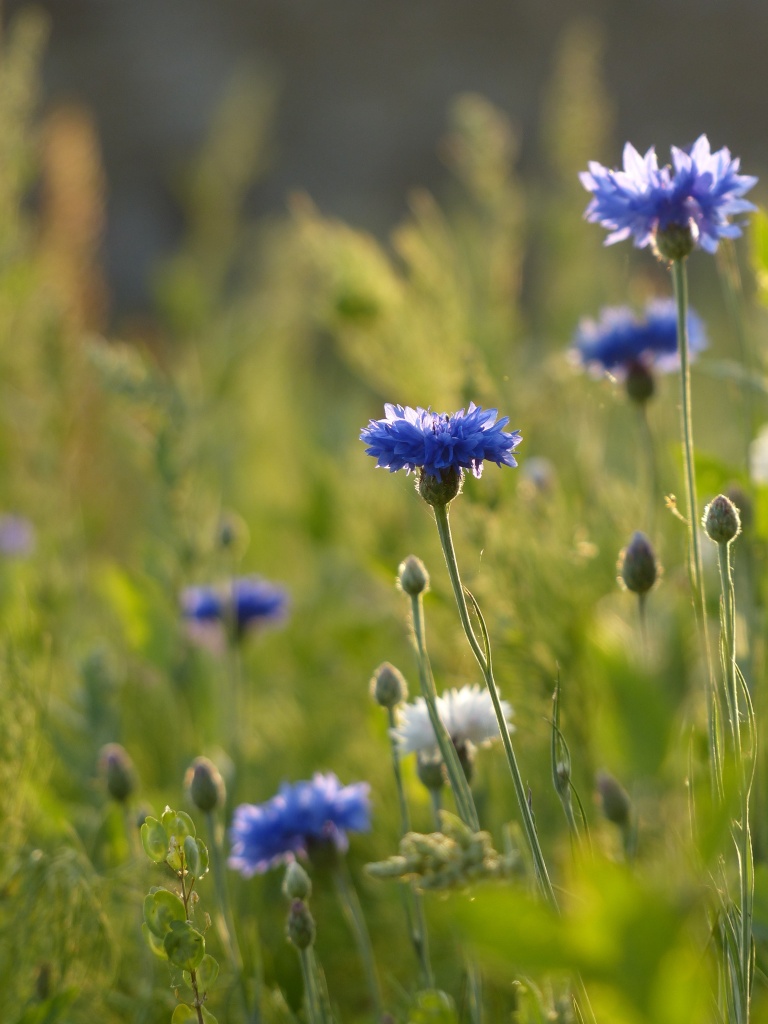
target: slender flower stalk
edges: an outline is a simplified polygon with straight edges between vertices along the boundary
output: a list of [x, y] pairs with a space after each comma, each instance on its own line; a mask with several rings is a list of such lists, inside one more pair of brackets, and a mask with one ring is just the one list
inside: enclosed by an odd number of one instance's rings
[[[710, 539], [717, 544], [721, 592], [721, 644], [725, 697], [730, 726], [731, 752], [739, 786], [739, 820], [733, 823], [732, 830], [738, 858], [739, 892], [739, 910], [736, 922], [739, 969], [736, 973], [737, 989], [733, 996], [736, 1001], [736, 1020], [745, 1022], [749, 1020], [753, 967], [753, 946], [752, 929], [754, 894], [754, 865], [749, 816], [750, 795], [754, 772], [755, 719], [748, 689], [744, 684], [737, 665], [735, 633], [736, 606], [730, 547], [741, 529], [738, 511], [728, 497], [719, 494], [705, 509], [703, 523]], [[743, 748], [741, 730], [741, 709], [743, 704], [753, 747], [748, 756]]]
[[446, 768], [459, 815], [467, 826], [475, 833], [480, 829], [479, 821], [470, 788], [461, 765], [454, 745], [439, 715], [437, 707], [436, 692], [426, 645], [422, 593], [411, 595], [413, 627], [418, 659], [420, 684], [440, 753]]
[[300, 962], [305, 995], [305, 1002], [309, 1024], [324, 1024], [324, 1018], [316, 978], [316, 967], [313, 946], [300, 950]]
[[687, 324], [688, 298], [686, 262], [684, 257], [672, 261], [671, 267], [678, 313], [678, 332], [680, 355], [681, 417], [689, 542], [689, 570], [693, 592], [694, 607], [698, 623], [707, 666], [708, 683], [707, 700], [707, 712], [710, 755], [710, 767], [715, 791], [721, 795], [723, 791], [722, 774], [722, 758], [719, 741], [719, 720], [717, 691], [710, 647], [704, 582], [697, 515], [698, 504], [695, 473], [694, 448], [691, 409], [690, 364]]
[[[409, 933], [421, 970], [424, 984], [429, 990], [435, 985], [430, 958], [428, 934], [421, 895], [411, 883], [407, 889], [402, 889], [404, 905]], [[403, 836], [411, 831], [410, 816], [403, 784], [398, 746], [395, 734], [396, 724], [393, 707], [387, 708], [392, 760], [401, 818], [401, 832]]]
[[205, 814], [206, 825], [209, 837], [209, 847], [212, 871], [219, 909], [216, 920], [217, 930], [223, 946], [234, 969], [246, 1018], [250, 1024], [260, 1024], [261, 1018], [260, 998], [262, 983], [261, 955], [257, 937], [254, 953], [255, 995], [252, 1003], [248, 990], [245, 968], [232, 912], [225, 872], [225, 860], [222, 845], [221, 827], [214, 816], [213, 811], [209, 810]]
[[[484, 635], [485, 649], [480, 645], [471, 623], [463, 585], [460, 576], [450, 529], [448, 505], [435, 504], [434, 509], [438, 531], [461, 621], [470, 646], [480, 666], [492, 701], [518, 801], [526, 836], [533, 858], [539, 886], [550, 905], [557, 909], [557, 902], [538, 837], [532, 812], [518, 765], [493, 673], [490, 647], [482, 618], [481, 627]], [[475, 609], [479, 616], [479, 610], [475, 604]]]
[[342, 908], [354, 937], [363, 966], [377, 1022], [385, 1021], [384, 1005], [372, 945], [360, 902], [343, 858], [338, 858], [333, 871], [333, 879]]

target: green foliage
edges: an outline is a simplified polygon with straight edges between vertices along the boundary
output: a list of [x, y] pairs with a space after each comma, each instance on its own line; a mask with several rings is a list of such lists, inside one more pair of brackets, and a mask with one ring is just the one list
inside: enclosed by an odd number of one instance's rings
[[[0, 54], [0, 511], [19, 510], [35, 522], [38, 548], [26, 558], [0, 557], [0, 988], [13, 1024], [163, 1024], [200, 1018], [245, 1024], [240, 978], [253, 998], [257, 976], [263, 1024], [293, 1024], [303, 1016], [300, 964], [284, 940], [285, 909], [276, 872], [246, 881], [225, 870], [242, 948], [242, 975], [218, 895], [207, 915], [197, 902], [199, 880], [220, 884], [215, 855], [236, 804], [270, 798], [280, 785], [325, 769], [372, 784], [374, 830], [351, 841], [350, 871], [385, 860], [401, 840], [385, 717], [366, 695], [373, 667], [391, 659], [415, 685], [416, 665], [395, 576], [400, 560], [415, 550], [432, 575], [425, 606], [437, 688], [480, 681], [460, 630], [432, 519], [404, 476], [377, 473], [358, 441], [359, 430], [386, 400], [454, 410], [470, 401], [499, 408], [524, 435], [519, 469], [468, 480], [451, 522], [463, 576], [486, 617], [501, 694], [515, 706], [515, 742], [536, 823], [564, 908], [560, 918], [528, 897], [534, 877], [518, 833], [514, 794], [499, 750], [478, 751], [472, 788], [484, 833], [433, 832], [432, 808], [409, 757], [401, 765], [416, 838], [390, 870], [399, 877], [448, 881], [459, 891], [423, 899], [436, 978], [422, 980], [393, 887], [364, 876], [360, 891], [390, 1005], [410, 1024], [465, 1024], [470, 1014], [460, 945], [471, 945], [483, 980], [488, 1020], [568, 1021], [572, 968], [579, 968], [599, 1021], [683, 1024], [709, 1019], [721, 931], [711, 937], [705, 896], [727, 853], [738, 782], [726, 773], [724, 802], [712, 801], [707, 772], [700, 657], [691, 623], [683, 525], [645, 487], [647, 437], [617, 387], [576, 374], [565, 353], [578, 317], [669, 288], [661, 269], [615, 258], [581, 219], [585, 198], [574, 175], [588, 158], [612, 157], [611, 106], [601, 74], [600, 27], [576, 22], [561, 40], [539, 137], [549, 170], [531, 183], [518, 165], [518, 138], [503, 113], [479, 95], [459, 97], [448, 113], [446, 189], [437, 197], [419, 191], [389, 240], [374, 238], [294, 198], [286, 219], [244, 226], [244, 199], [267, 159], [270, 90], [235, 81], [203, 151], [179, 184], [188, 226], [186, 239], [156, 275], [157, 311], [151, 329], [127, 326], [120, 341], [81, 300], [93, 283], [81, 267], [98, 265], [97, 247], [54, 264], [49, 231], [60, 210], [28, 204], [29, 186], [53, 173], [32, 124], [44, 25], [27, 15], [4, 31]], [[750, 489], [745, 452], [766, 409], [760, 317], [742, 309], [749, 361], [736, 351], [703, 262], [691, 259], [692, 295], [711, 328], [712, 352], [701, 359], [694, 378], [699, 486], [706, 501], [737, 480], [754, 502], [754, 518], [736, 545], [737, 653], [763, 718], [768, 488]], [[292, 593], [292, 617], [283, 630], [245, 637], [236, 659], [196, 644], [178, 615], [181, 588], [253, 572], [281, 581]], [[312, 876], [317, 945], [334, 1019], [355, 1024], [370, 1020], [365, 982], [327, 877]], [[630, 597], [616, 586], [617, 554], [636, 528], [651, 532], [666, 573], [648, 599], [646, 644]], [[681, 494], [675, 380], [663, 379], [649, 410], [662, 492]], [[754, 819], [756, 858], [754, 1019], [768, 1013], [768, 888], [765, 814]], [[228, 805], [195, 824], [182, 808], [184, 770], [205, 752], [226, 780]], [[616, 776], [630, 797], [637, 841], [631, 847], [588, 799], [602, 769]], [[110, 742], [128, 750], [139, 783], [122, 807], [109, 800], [98, 771], [99, 750]], [[752, 222], [752, 270], [760, 303], [768, 291], [768, 224], [763, 213]], [[573, 847], [559, 799], [576, 790], [588, 822]], [[761, 744], [753, 806], [765, 807], [768, 772]], [[716, 567], [707, 567], [712, 621], [717, 620]], [[88, 179], [77, 186], [91, 210], [102, 202]], [[477, 874], [510, 875], [491, 887], [476, 889]], [[560, 684], [554, 735], [551, 695]], [[556, 771], [568, 759], [567, 789]]]

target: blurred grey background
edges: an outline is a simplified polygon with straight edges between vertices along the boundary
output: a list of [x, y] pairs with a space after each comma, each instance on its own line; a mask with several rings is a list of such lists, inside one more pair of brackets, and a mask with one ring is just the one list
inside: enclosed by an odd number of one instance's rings
[[[602, 39], [604, 80], [615, 105], [615, 163], [627, 137], [642, 149], [655, 143], [665, 159], [670, 143], [685, 145], [705, 130], [715, 148], [727, 144], [752, 174], [768, 166], [766, 59], [768, 55], [768, 4], [763, 0], [651, 0], [577, 3], [559, 0], [41, 0], [50, 18], [51, 32], [44, 65], [45, 105], [73, 100], [85, 106], [95, 118], [106, 175], [108, 197], [105, 260], [115, 310], [124, 315], [149, 308], [151, 268], [175, 246], [183, 230], [177, 187], [180, 175], [204, 143], [213, 116], [237, 73], [251, 72], [269, 88], [274, 104], [268, 165], [249, 198], [249, 216], [283, 211], [288, 193], [306, 190], [322, 211], [382, 234], [405, 212], [408, 190], [416, 184], [439, 189], [445, 175], [438, 152], [450, 99], [467, 90], [481, 92], [508, 113], [519, 131], [522, 170], [533, 179], [541, 168], [540, 113], [561, 36], [576, 20], [590, 19]], [[13, 1], [2, 8], [6, 23], [24, 4]]]

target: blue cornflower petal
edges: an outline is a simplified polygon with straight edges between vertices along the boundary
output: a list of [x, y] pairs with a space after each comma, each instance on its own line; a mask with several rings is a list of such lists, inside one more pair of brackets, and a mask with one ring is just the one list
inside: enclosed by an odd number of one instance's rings
[[725, 147], [713, 154], [706, 136], [702, 134], [688, 151], [672, 147], [673, 166], [659, 168], [653, 147], [642, 157], [629, 142], [624, 146], [623, 170], [611, 170], [595, 162], [589, 163], [589, 170], [580, 174], [581, 183], [593, 196], [585, 212], [587, 221], [599, 224], [610, 232], [605, 244], [609, 245], [632, 236], [636, 247], [642, 248], [653, 242], [658, 232], [674, 226], [690, 229], [693, 242], [708, 252], [715, 252], [721, 238], [738, 237], [741, 233], [740, 225], [729, 222], [730, 217], [757, 209], [742, 197], [756, 184], [757, 177], [737, 174], [740, 164]]
[[186, 588], [181, 595], [182, 612], [185, 618], [194, 622], [207, 623], [217, 622], [234, 624], [236, 631], [241, 632], [253, 626], [277, 623], [284, 619], [288, 610], [288, 595], [284, 589], [258, 576], [249, 576], [235, 579], [228, 583], [215, 586], [194, 586]]
[[235, 579], [232, 584], [232, 596], [236, 624], [240, 630], [261, 622], [278, 622], [284, 618], [288, 609], [288, 596], [285, 590], [259, 577], [254, 576]]
[[[632, 366], [638, 363], [665, 371], [677, 369], [679, 363], [677, 329], [677, 311], [674, 301], [664, 299], [649, 302], [643, 315], [639, 316], [627, 307], [611, 307], [603, 309], [598, 320], [584, 320], [579, 326], [574, 341], [575, 349], [582, 364], [601, 372], [606, 372], [622, 378]], [[690, 353], [694, 354], [706, 347], [706, 336], [702, 319], [690, 308], [687, 321]]]
[[469, 408], [452, 414], [437, 414], [428, 409], [385, 404], [385, 419], [370, 422], [361, 432], [360, 439], [367, 444], [366, 453], [377, 459], [377, 466], [394, 472], [403, 468], [408, 473], [420, 468], [426, 475], [442, 480], [443, 471], [452, 469], [460, 472], [468, 470], [480, 478], [484, 459], [500, 465], [517, 466], [512, 453], [522, 439], [519, 431], [506, 432], [502, 429], [509, 423], [508, 416], [496, 421], [497, 409], [484, 410], [470, 402]]
[[192, 586], [184, 589], [181, 596], [182, 612], [185, 618], [201, 621], [212, 621], [222, 619], [224, 614], [224, 603], [221, 593], [212, 587], [202, 586]]
[[369, 831], [370, 825], [369, 784], [360, 782], [343, 787], [335, 775], [316, 773], [312, 780], [282, 785], [277, 795], [262, 805], [242, 804], [235, 809], [230, 835], [232, 851], [228, 864], [247, 878], [293, 859], [297, 855], [306, 855], [308, 842], [315, 840], [331, 841], [342, 853], [348, 847], [347, 831]]

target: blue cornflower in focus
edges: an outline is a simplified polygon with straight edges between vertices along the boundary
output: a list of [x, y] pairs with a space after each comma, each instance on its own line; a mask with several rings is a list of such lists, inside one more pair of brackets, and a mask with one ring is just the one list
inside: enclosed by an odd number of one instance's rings
[[365, 453], [377, 458], [377, 465], [393, 472], [404, 468], [409, 473], [418, 469], [424, 475], [440, 481], [450, 473], [461, 475], [467, 469], [476, 477], [481, 477], [484, 459], [501, 465], [517, 466], [512, 452], [522, 440], [519, 431], [506, 432], [502, 429], [509, 421], [508, 416], [496, 421], [497, 409], [484, 410], [470, 402], [468, 409], [451, 414], [440, 414], [424, 409], [385, 404], [385, 419], [372, 421], [361, 432], [360, 439], [368, 445]]
[[316, 773], [312, 780], [282, 785], [277, 795], [261, 805], [243, 804], [236, 807], [230, 832], [231, 850], [229, 865], [246, 877], [265, 872], [271, 867], [293, 860], [297, 854], [306, 856], [314, 844], [331, 844], [336, 851], [345, 852], [348, 846], [347, 831], [361, 832], [370, 830], [369, 784], [359, 782], [344, 787], [333, 773], [324, 774]]
[[[679, 365], [676, 306], [673, 300], [652, 300], [641, 317], [627, 307], [614, 307], [603, 309], [598, 320], [585, 319], [580, 323], [574, 339], [574, 347], [582, 364], [600, 373], [605, 372], [624, 380], [639, 364], [647, 370], [654, 368], [664, 371], [675, 370]], [[692, 355], [706, 347], [706, 337], [702, 319], [689, 308], [687, 321], [689, 346]]]
[[190, 626], [193, 636], [216, 646], [223, 626], [229, 627], [237, 640], [252, 629], [282, 622], [288, 613], [288, 595], [284, 589], [258, 576], [235, 578], [230, 583], [217, 586], [192, 586], [185, 589], [181, 596], [182, 613]]
[[581, 183], [593, 196], [585, 212], [587, 221], [599, 224], [609, 231], [607, 246], [632, 236], [636, 247], [643, 248], [651, 244], [667, 259], [680, 259], [697, 246], [711, 253], [716, 251], [721, 238], [738, 237], [741, 233], [740, 225], [729, 222], [731, 216], [755, 210], [754, 205], [742, 198], [756, 183], [757, 177], [737, 174], [741, 161], [732, 158], [726, 147], [712, 154], [707, 136], [701, 135], [688, 151], [672, 147], [673, 166], [659, 167], [653, 146], [643, 158], [629, 142], [624, 146], [623, 170], [611, 170], [594, 161], [589, 164], [589, 170], [580, 174]]

